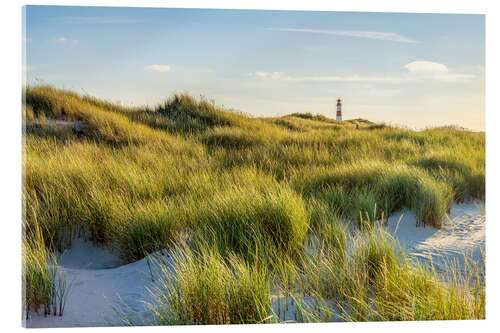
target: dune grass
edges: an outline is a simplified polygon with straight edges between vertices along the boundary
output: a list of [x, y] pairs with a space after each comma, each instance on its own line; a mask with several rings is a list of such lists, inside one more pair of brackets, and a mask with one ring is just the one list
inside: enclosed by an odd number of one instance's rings
[[[406, 257], [404, 252], [389, 234], [378, 225], [356, 235], [351, 239], [354, 251], [349, 253], [343, 249], [327, 247], [320, 249], [315, 256], [307, 258], [307, 271], [306, 278], [314, 295], [321, 299], [336, 299], [336, 306], [340, 309], [339, 318], [350, 321], [394, 321], [479, 319], [485, 319], [485, 282], [484, 267], [464, 256], [466, 272], [458, 272], [456, 263], [449, 263], [444, 269], [444, 273], [438, 274], [432, 263], [425, 266]], [[339, 265], [339, 256], [343, 258]]]
[[338, 222], [333, 222], [326, 230], [311, 235], [311, 243], [298, 260], [290, 260], [285, 257], [266, 263], [258, 260], [248, 261], [236, 253], [223, 255], [207, 241], [195, 251], [184, 244], [176, 249], [168, 261], [158, 261], [161, 273], [158, 285], [151, 291], [155, 301], [149, 304], [154, 316], [153, 323], [157, 325], [190, 324], [269, 323], [288, 320], [284, 313], [293, 310], [293, 321], [301, 322], [350, 321], [393, 321], [485, 319], [485, 284], [484, 267], [467, 259], [466, 273], [458, 272], [456, 266], [451, 264], [444, 268], [445, 273], [438, 274], [432, 264], [424, 266], [406, 257], [403, 251], [394, 240], [380, 225], [376, 225], [352, 235]]
[[265, 265], [249, 264], [234, 254], [229, 254], [224, 257], [214, 248], [203, 245], [196, 253], [185, 247], [173, 257], [173, 267], [160, 264], [161, 270], [160, 279], [152, 292], [155, 301], [149, 305], [154, 314], [153, 324], [158, 325], [187, 324], [236, 324], [263, 323], [269, 321], [271, 308], [269, 274]]
[[247, 261], [252, 260], [256, 253], [261, 252], [270, 247], [274, 248], [284, 257], [293, 256], [300, 252], [303, 247], [308, 227], [308, 222], [304, 205], [299, 196], [289, 189], [274, 186], [265, 189], [261, 192], [247, 188], [214, 195], [209, 202], [202, 202], [196, 209], [192, 218], [199, 225], [197, 233], [194, 235], [193, 244], [201, 242], [197, 238], [215, 245], [222, 254], [234, 252], [243, 255]]
[[[344, 275], [353, 274], [352, 281], [343, 276], [331, 277], [314, 287], [307, 287], [306, 278], [301, 279], [302, 288], [322, 296], [342, 297], [341, 290], [361, 292], [378, 284], [378, 267], [370, 273], [368, 281], [360, 278], [368, 267], [360, 266], [362, 261], [348, 255], [347, 228], [337, 222], [352, 219], [365, 232], [370, 232], [373, 222], [401, 209], [413, 210], [420, 223], [439, 228], [446, 212], [453, 201], [459, 202], [474, 198], [485, 199], [485, 134], [451, 127], [414, 131], [358, 119], [340, 122], [320, 115], [293, 114], [277, 118], [254, 118], [218, 106], [213, 102], [183, 94], [174, 95], [158, 106], [129, 108], [72, 92], [45, 86], [24, 87], [24, 122], [25, 138], [23, 195], [25, 203], [24, 229], [27, 239], [34, 239], [49, 253], [70, 247], [74, 235], [85, 234], [93, 241], [116, 249], [126, 264], [183, 240], [191, 250], [200, 255], [178, 270], [188, 272], [197, 269], [206, 281], [191, 281], [194, 288], [215, 279], [204, 261], [210, 261], [223, 272], [214, 291], [216, 315], [200, 319], [201, 313], [192, 315], [182, 299], [174, 300], [179, 311], [168, 314], [168, 322], [258, 322], [265, 319], [268, 305], [263, 286], [275, 281], [293, 280], [282, 275], [275, 279], [275, 271], [307, 271], [301, 258], [313, 239], [319, 247], [333, 251], [330, 262], [306, 263], [312, 267], [321, 264], [321, 270], [339, 268]], [[416, 289], [428, 288], [396, 257], [386, 256], [378, 243], [374, 259], [380, 257], [393, 278], [408, 279]], [[256, 295], [248, 317], [237, 319], [244, 314], [233, 314], [230, 303], [249, 290]], [[421, 318], [425, 313], [398, 316], [385, 308], [378, 317], [366, 309], [353, 317], [360, 320], [394, 318]], [[238, 279], [252, 281], [254, 265], [267, 274], [255, 289], [237, 285]], [[387, 303], [406, 299], [409, 303], [414, 298], [391, 291]], [[348, 294], [361, 309], [370, 292], [362, 295]], [[480, 317], [457, 306], [455, 318]], [[367, 238], [359, 243], [360, 250], [379, 240]], [[435, 318], [450, 318], [451, 314], [436, 312]], [[441, 291], [443, 296], [455, 300], [458, 296]], [[25, 247], [31, 251], [33, 244], [25, 242]], [[277, 261], [289, 268], [277, 268]], [[320, 290], [330, 290], [333, 294], [329, 296]]]
[[[439, 228], [450, 205], [452, 198], [452, 190], [447, 184], [432, 178], [425, 171], [402, 164], [391, 164], [369, 161], [362, 161], [335, 168], [321, 168], [313, 172], [307, 171], [295, 178], [296, 182], [295, 188], [306, 195], [316, 195], [320, 192], [332, 208], [345, 217], [359, 219], [359, 214], [365, 215], [374, 211], [374, 207], [378, 207], [380, 213], [385, 213], [386, 218], [392, 212], [403, 209], [409, 209], [414, 211], [416, 215], [423, 224], [429, 224]], [[371, 216], [371, 220], [377, 219], [381, 216]]]
[[49, 251], [49, 247], [45, 245], [44, 241], [38, 228], [34, 234], [23, 242], [22, 255], [22, 276], [23, 310], [25, 315], [25, 319], [29, 319], [31, 312], [38, 312], [43, 310], [44, 315], [62, 316], [64, 311], [69, 287], [66, 280], [57, 271], [57, 257]]

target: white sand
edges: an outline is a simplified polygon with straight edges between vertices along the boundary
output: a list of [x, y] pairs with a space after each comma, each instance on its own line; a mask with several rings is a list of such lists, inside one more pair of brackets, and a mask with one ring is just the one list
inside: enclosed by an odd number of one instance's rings
[[[151, 301], [151, 297], [147, 289], [153, 286], [148, 263], [151, 256], [134, 263], [117, 267], [118, 259], [114, 254], [104, 249], [100, 249], [78, 238], [73, 244], [72, 249], [66, 252], [59, 260], [59, 270], [71, 285], [66, 308], [62, 317], [45, 316], [34, 313], [29, 320], [24, 323], [27, 327], [65, 327], [88, 326], [113, 326], [121, 324], [120, 317], [113, 308], [126, 304], [143, 319], [147, 319], [150, 313], [145, 303]], [[480, 250], [485, 251], [485, 227], [484, 206], [478, 201], [469, 203], [454, 205], [442, 229], [438, 230], [431, 227], [416, 227], [416, 220], [414, 214], [406, 211], [394, 214], [389, 218], [388, 229], [406, 250], [408, 254], [425, 261], [429, 259], [430, 254], [435, 265], [441, 265], [446, 260], [460, 259], [464, 252], [471, 251], [477, 260], [481, 260]], [[296, 319], [295, 305], [289, 299], [283, 319], [292, 321]], [[273, 301], [273, 306], [278, 313], [276, 297]], [[402, 215], [397, 231], [395, 226]]]
[[[422, 262], [428, 262], [431, 260], [437, 269], [443, 268], [445, 263], [449, 264], [456, 260], [457, 269], [464, 270], [464, 265], [463, 258], [464, 254], [472, 254], [473, 260], [483, 263], [483, 255], [485, 248], [485, 222], [484, 205], [480, 200], [467, 203], [453, 205], [440, 230], [430, 227], [417, 227], [415, 215], [411, 212], [406, 211], [393, 214], [389, 219], [388, 226], [388, 230], [399, 242], [406, 249], [406, 253], [416, 258]], [[397, 224], [400, 218], [399, 227]]]
[[30, 313], [30, 319], [24, 322], [26, 327], [68, 327], [91, 326], [114, 326], [123, 324], [114, 308], [118, 308], [122, 311], [128, 311], [124, 304], [140, 316], [148, 316], [147, 306], [143, 301], [152, 301], [148, 289], [153, 285], [149, 268], [148, 261], [158, 253], [133, 263], [117, 267], [118, 259], [114, 254], [104, 249], [94, 247], [90, 242], [86, 242], [81, 239], [76, 239], [71, 249], [65, 252], [59, 259], [59, 271], [66, 279], [70, 286], [66, 307], [62, 316], [50, 316], [44, 317], [43, 314]]

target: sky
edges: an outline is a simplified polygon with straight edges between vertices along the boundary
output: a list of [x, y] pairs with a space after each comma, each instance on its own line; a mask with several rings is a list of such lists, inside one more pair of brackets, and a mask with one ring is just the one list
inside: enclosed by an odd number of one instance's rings
[[25, 57], [23, 72], [26, 84], [47, 84], [102, 98], [125, 105], [156, 105], [176, 92], [187, 92], [197, 97], [202, 96], [222, 106], [255, 116], [277, 116], [298, 112], [308, 112], [335, 118], [336, 100], [342, 98], [344, 119], [360, 118], [418, 129], [446, 125], [456, 125], [479, 131], [485, 130], [485, 30], [484, 15], [454, 14], [413, 14], [315, 11], [280, 11], [51, 6], [26, 6], [24, 19], [23, 53]]

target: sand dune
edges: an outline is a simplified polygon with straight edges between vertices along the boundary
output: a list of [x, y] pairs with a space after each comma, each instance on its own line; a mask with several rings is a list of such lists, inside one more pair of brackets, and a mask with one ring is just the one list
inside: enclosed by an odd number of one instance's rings
[[[59, 257], [59, 270], [71, 285], [66, 308], [63, 317], [45, 316], [34, 313], [26, 323], [26, 327], [66, 327], [89, 326], [113, 326], [123, 324], [116, 310], [133, 313], [138, 316], [137, 320], [147, 322], [149, 312], [145, 303], [152, 300], [148, 288], [152, 288], [155, 271], [151, 272], [148, 262], [160, 257], [168, 262], [168, 251], [161, 251], [134, 263], [118, 266], [119, 261], [117, 256], [108, 250], [96, 247], [81, 239], [76, 239], [71, 249]], [[439, 268], [447, 261], [457, 260], [459, 269], [463, 269], [462, 255], [466, 252], [472, 252], [474, 259], [481, 262], [482, 258], [481, 252], [485, 247], [485, 224], [484, 205], [478, 201], [453, 205], [442, 229], [438, 230], [432, 227], [417, 227], [414, 214], [406, 211], [393, 214], [389, 219], [387, 228], [406, 250], [408, 254], [425, 262], [431, 260]], [[294, 320], [293, 304], [286, 310], [285, 320]]]

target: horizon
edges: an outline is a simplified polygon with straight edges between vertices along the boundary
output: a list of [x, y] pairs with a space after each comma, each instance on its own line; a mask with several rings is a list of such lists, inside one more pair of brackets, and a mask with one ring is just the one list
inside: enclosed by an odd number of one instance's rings
[[362, 118], [377, 122], [417, 129], [447, 125], [455, 125], [478, 131], [485, 131], [484, 14], [407, 14], [391, 13], [194, 9], [119, 7], [25, 6], [24, 66], [25, 84], [45, 84], [90, 95], [129, 106], [154, 105], [176, 92], [187, 92], [194, 96], [203, 96], [219, 105], [257, 117], [274, 117], [294, 113], [322, 114], [334, 120], [338, 96], [343, 100], [342, 112], [344, 119]]

